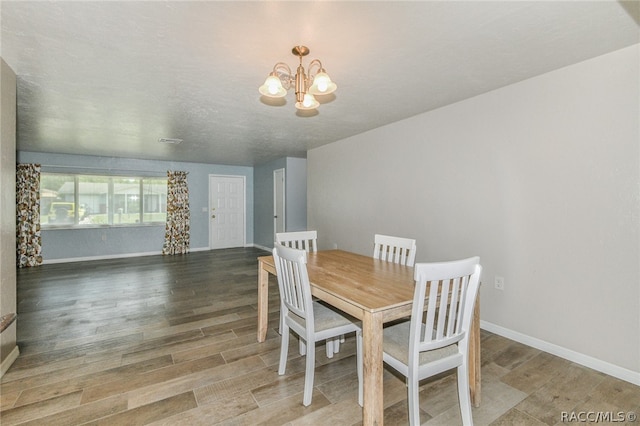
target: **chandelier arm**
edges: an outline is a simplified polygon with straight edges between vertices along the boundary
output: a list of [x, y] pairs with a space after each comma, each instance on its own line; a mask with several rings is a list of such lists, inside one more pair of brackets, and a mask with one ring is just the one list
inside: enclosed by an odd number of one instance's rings
[[[323, 67], [321, 61], [318, 59], [314, 59], [309, 63], [308, 68], [308, 80], [312, 82], [314, 78], [317, 73], [322, 71]], [[314, 73], [312, 70], [314, 66], [318, 68], [317, 69]]]
[[291, 69], [285, 62], [279, 62], [274, 65], [273, 69], [273, 73], [280, 79], [285, 89], [288, 90], [291, 88], [293, 77]]

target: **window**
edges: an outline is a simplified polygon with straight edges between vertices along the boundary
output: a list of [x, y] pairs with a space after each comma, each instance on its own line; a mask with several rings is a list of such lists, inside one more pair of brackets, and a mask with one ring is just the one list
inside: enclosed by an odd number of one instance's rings
[[40, 194], [41, 198], [41, 224], [46, 227], [93, 226], [114, 226], [142, 224], [155, 224], [164, 223], [166, 218], [167, 178], [154, 177], [135, 177], [42, 173]]

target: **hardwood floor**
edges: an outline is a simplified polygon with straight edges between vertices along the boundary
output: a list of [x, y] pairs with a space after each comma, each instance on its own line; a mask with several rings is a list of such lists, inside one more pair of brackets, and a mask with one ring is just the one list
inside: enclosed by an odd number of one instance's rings
[[[312, 406], [303, 407], [304, 359], [298, 355], [296, 339], [292, 339], [286, 376], [277, 376], [279, 351], [277, 282], [270, 282], [270, 329], [265, 343], [256, 342], [257, 256], [266, 254], [258, 249], [244, 248], [193, 253], [181, 256], [152, 256], [136, 258], [47, 265], [18, 271], [18, 342], [21, 354], [3, 378], [0, 387], [0, 424], [93, 425], [255, 425], [358, 425], [362, 420], [357, 394], [354, 338], [350, 337], [333, 359], [327, 359], [322, 345], [317, 348], [315, 385]], [[482, 405], [472, 411], [475, 424], [524, 425], [562, 424], [562, 412], [640, 412], [640, 388], [540, 351], [483, 331], [482, 336]], [[424, 383], [421, 393], [422, 421], [431, 424], [460, 424], [454, 374], [448, 374]], [[386, 369], [384, 379], [385, 425], [407, 425], [406, 388], [401, 380]]]

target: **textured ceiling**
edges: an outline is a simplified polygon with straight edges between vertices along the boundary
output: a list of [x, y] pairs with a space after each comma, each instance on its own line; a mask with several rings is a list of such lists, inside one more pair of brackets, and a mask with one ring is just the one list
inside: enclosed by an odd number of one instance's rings
[[[1, 1], [1, 56], [18, 75], [18, 150], [244, 165], [255, 165], [285, 156], [305, 156], [307, 150], [639, 42], [638, 2], [527, 1], [331, 2], [261, 2], [167, 1], [38, 2]], [[297, 61], [290, 49], [299, 43], [308, 46], [312, 52], [302, 63], [318, 57], [339, 87], [334, 97], [320, 106], [316, 115], [302, 116], [295, 110], [293, 93], [288, 94], [285, 105], [271, 106], [262, 101], [257, 90], [276, 62], [283, 61], [295, 68]], [[158, 144], [160, 137], [185, 139], [181, 145]]]

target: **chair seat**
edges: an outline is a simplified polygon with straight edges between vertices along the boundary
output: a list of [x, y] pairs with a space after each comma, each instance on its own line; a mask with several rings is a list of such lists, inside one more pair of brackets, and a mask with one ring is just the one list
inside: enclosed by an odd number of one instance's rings
[[[383, 350], [388, 354], [402, 363], [408, 366], [409, 354], [410, 321], [405, 321], [385, 328], [383, 332]], [[457, 343], [437, 349], [423, 352], [419, 354], [419, 364], [421, 365], [432, 362], [458, 354], [459, 352]]]
[[[350, 317], [346, 314], [339, 313], [320, 303], [313, 301], [313, 307], [314, 317], [315, 333], [319, 333], [323, 331], [339, 327], [353, 326], [353, 330], [357, 329], [360, 323], [355, 319]], [[289, 312], [290, 318], [303, 327], [305, 327], [305, 319], [291, 312]]]

